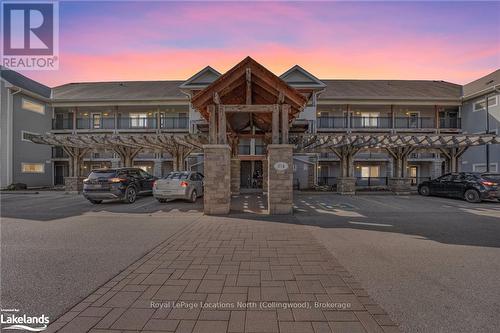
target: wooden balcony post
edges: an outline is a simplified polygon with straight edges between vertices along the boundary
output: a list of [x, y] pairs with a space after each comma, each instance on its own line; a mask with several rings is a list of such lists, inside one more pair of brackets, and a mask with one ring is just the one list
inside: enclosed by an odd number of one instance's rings
[[282, 144], [288, 144], [289, 121], [289, 119], [290, 105], [284, 104], [281, 106], [282, 110], [281, 114], [282, 124], [282, 130], [281, 128], [282, 134]]
[[277, 104], [275, 104], [272, 113], [272, 143], [274, 144], [278, 144], [279, 142], [279, 105]]

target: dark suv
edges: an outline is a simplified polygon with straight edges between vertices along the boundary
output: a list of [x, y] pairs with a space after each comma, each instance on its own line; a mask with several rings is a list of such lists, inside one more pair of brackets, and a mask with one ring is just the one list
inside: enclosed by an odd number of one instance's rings
[[127, 203], [131, 203], [135, 202], [137, 195], [146, 194], [152, 194], [152, 187], [154, 182], [157, 178], [151, 175], [139, 168], [118, 168], [116, 169], [103, 169], [93, 170], [83, 182], [83, 196], [93, 204], [98, 204], [107, 199], [117, 199], [122, 200]]
[[500, 181], [500, 174], [486, 173], [472, 173], [463, 172], [459, 173], [452, 173], [446, 174], [433, 180], [425, 181], [418, 185], [418, 193], [425, 196], [431, 195], [435, 195], [462, 198], [469, 202], [479, 202], [485, 199], [500, 199], [500, 189], [499, 185]]

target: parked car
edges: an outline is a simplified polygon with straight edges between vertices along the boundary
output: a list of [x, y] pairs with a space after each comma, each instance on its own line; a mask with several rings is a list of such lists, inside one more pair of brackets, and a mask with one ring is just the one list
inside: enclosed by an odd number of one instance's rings
[[495, 199], [500, 200], [500, 189], [499, 185], [500, 181], [500, 174], [488, 173], [472, 173], [462, 172], [460, 173], [449, 173], [432, 180], [422, 182], [418, 187], [419, 194], [426, 196], [432, 195], [454, 197], [464, 199], [469, 202], [479, 202], [486, 199]]
[[142, 195], [151, 194], [154, 181], [158, 179], [139, 168], [117, 168], [115, 169], [103, 169], [93, 170], [83, 182], [83, 196], [93, 204], [99, 204], [106, 199], [115, 199], [122, 200], [127, 203], [134, 203], [138, 195]]
[[203, 176], [201, 173], [188, 171], [182, 171], [180, 172], [172, 172], [163, 178], [156, 180], [153, 186], [153, 195], [158, 201], [163, 203], [170, 199], [184, 199], [192, 202], [196, 202], [197, 198], [203, 195]]

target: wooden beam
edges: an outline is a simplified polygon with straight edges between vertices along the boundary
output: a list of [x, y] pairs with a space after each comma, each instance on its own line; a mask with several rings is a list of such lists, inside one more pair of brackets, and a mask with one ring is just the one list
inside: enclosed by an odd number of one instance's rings
[[226, 113], [237, 112], [259, 113], [269, 113], [273, 112], [275, 108], [275, 104], [259, 105], [242, 105], [235, 104], [231, 105], [221, 105], [221, 107]]
[[289, 123], [289, 119], [290, 105], [284, 104], [282, 105], [281, 106], [281, 128], [282, 144], [288, 144]]
[[225, 144], [227, 143], [226, 136], [226, 113], [223, 108], [219, 105], [218, 107], [217, 105], [218, 111], [218, 143], [221, 144]]
[[278, 106], [277, 104], [273, 106], [272, 117], [272, 143], [274, 144], [278, 144], [279, 142], [279, 104]]
[[209, 117], [209, 143], [212, 144], [216, 144], [217, 142], [217, 125], [216, 110], [215, 105], [209, 105], [207, 106]]
[[251, 105], [252, 103], [252, 91], [251, 74], [251, 70], [250, 68], [246, 68], [246, 103], [247, 105]]

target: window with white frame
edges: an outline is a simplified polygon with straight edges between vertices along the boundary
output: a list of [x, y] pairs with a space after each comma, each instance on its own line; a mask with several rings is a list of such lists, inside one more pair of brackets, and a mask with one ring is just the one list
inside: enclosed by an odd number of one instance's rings
[[40, 135], [37, 133], [35, 133], [27, 131], [22, 130], [21, 133], [21, 139], [22, 141], [31, 142], [31, 137], [35, 135]]
[[[479, 163], [477, 164], [473, 164], [473, 168], [472, 166], [473, 172], [486, 172], [486, 164], [484, 163]], [[489, 172], [498, 172], [498, 164], [496, 163], [490, 163], [490, 168]]]
[[43, 173], [45, 172], [44, 167], [45, 167], [44, 163], [22, 163], [21, 165], [22, 173]]
[[[487, 100], [484, 99], [474, 102], [473, 109], [474, 112], [485, 110], [486, 106], [486, 101]], [[497, 106], [498, 104], [498, 96], [492, 96], [488, 98], [488, 108]]]
[[45, 106], [42, 104], [29, 100], [25, 98], [22, 98], [22, 102], [21, 105], [22, 109], [29, 111], [36, 112], [36, 113], [45, 114]]
[[145, 128], [147, 123], [147, 113], [130, 113], [129, 116], [130, 116], [131, 126], [133, 128]]
[[362, 166], [361, 169], [361, 176], [362, 178], [375, 177], [379, 177], [380, 173], [380, 167], [378, 166]]
[[377, 127], [380, 115], [380, 112], [361, 112], [360, 114], [362, 121], [362, 126], [365, 127]]

